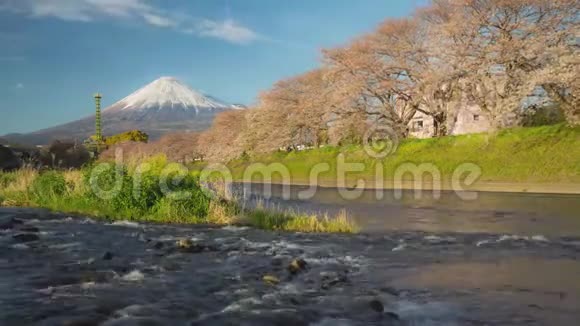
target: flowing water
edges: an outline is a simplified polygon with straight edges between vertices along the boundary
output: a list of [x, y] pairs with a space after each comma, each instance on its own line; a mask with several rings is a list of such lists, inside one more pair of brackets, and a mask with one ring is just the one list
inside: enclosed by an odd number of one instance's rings
[[[578, 197], [504, 194], [480, 194], [479, 202], [463, 203], [446, 194], [438, 202], [431, 199], [395, 201], [391, 197], [378, 201], [366, 195], [354, 202], [344, 201], [328, 188], [309, 201], [269, 199], [276, 206], [303, 210], [332, 211], [347, 206], [366, 232], [356, 235], [277, 233], [242, 227], [224, 227], [140, 224], [129, 222], [110, 223], [34, 209], [0, 208], [0, 325], [404, 325], [577, 325], [580, 318], [580, 236]], [[287, 268], [295, 258], [307, 263], [293, 273]], [[176, 244], [179, 239], [191, 239], [191, 248], [185, 249]], [[260, 198], [260, 190], [254, 190], [253, 197]]]

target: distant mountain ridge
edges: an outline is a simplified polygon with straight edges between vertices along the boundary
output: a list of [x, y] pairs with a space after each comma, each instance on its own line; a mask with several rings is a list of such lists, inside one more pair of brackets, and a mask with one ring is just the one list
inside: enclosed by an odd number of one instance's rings
[[[209, 128], [216, 114], [225, 111], [235, 109], [243, 109], [242, 106], [229, 104], [195, 90], [173, 77], [161, 77], [136, 91], [102, 111], [102, 120], [103, 132], [105, 136], [135, 129], [139, 129], [149, 134], [150, 139], [156, 139], [164, 134], [177, 131], [200, 131]], [[76, 121], [26, 134], [10, 134], [2, 136], [6, 141], [23, 144], [38, 145], [43, 145], [57, 139], [82, 141], [94, 134], [95, 120], [94, 115]]]

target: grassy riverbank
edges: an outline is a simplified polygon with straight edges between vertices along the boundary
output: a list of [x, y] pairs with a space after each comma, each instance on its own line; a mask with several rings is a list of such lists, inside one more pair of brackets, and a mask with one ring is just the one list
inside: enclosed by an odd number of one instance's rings
[[[185, 172], [178, 177], [178, 167], [173, 168], [162, 159], [149, 161], [149, 169], [141, 173], [136, 173], [135, 167], [125, 167], [116, 173], [114, 169], [104, 169], [97, 178], [90, 179], [94, 168], [69, 171], [48, 171], [41, 173], [34, 170], [21, 170], [9, 173], [0, 173], [0, 204], [4, 206], [23, 206], [47, 208], [55, 211], [85, 215], [110, 220], [127, 220], [145, 222], [232, 225], [249, 225], [269, 230], [309, 232], [331, 232], [350, 233], [357, 232], [358, 228], [344, 215], [330, 218], [287, 212], [276, 212], [265, 208], [243, 209], [236, 201], [225, 201], [218, 195], [203, 188], [196, 173]], [[167, 177], [167, 182], [160, 182]], [[102, 192], [95, 191], [98, 187]]]
[[[308, 183], [311, 169], [319, 163], [329, 163], [329, 171], [319, 173], [318, 184], [330, 186], [337, 184], [337, 156], [343, 153], [346, 163], [364, 163], [364, 170], [357, 172], [352, 172], [347, 175], [348, 185], [359, 179], [365, 180], [371, 187], [380, 183], [388, 188], [394, 178], [397, 168], [406, 163], [420, 164], [427, 163], [434, 165], [440, 173], [442, 182], [449, 181], [455, 169], [463, 163], [473, 163], [481, 169], [481, 176], [478, 181], [482, 188], [496, 183], [501, 191], [502, 185], [511, 185], [507, 189], [518, 189], [518, 184], [534, 184], [540, 190], [541, 184], [562, 185], [564, 190], [569, 185], [580, 184], [580, 127], [567, 127], [563, 125], [508, 129], [495, 134], [476, 134], [426, 139], [409, 139], [401, 141], [396, 152], [383, 159], [376, 159], [367, 155], [362, 146], [326, 147], [297, 152], [280, 152], [256, 156], [243, 160], [237, 160], [230, 163], [235, 179], [242, 180], [245, 169], [252, 164], [257, 162], [267, 164], [280, 163], [288, 169], [291, 183], [300, 184]], [[261, 168], [261, 172], [273, 172], [275, 168]], [[380, 163], [382, 175], [378, 174], [380, 180], [377, 180], [377, 167]], [[282, 181], [279, 175], [274, 174], [273, 178], [274, 182]], [[410, 180], [412, 174], [405, 174], [403, 180]]]

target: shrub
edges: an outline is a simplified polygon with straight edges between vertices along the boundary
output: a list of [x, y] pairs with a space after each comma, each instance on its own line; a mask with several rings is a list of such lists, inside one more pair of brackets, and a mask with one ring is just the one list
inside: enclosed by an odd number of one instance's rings
[[147, 208], [142, 205], [142, 201], [139, 203], [135, 198], [141, 198], [133, 195], [133, 179], [129, 174], [127, 168], [123, 167], [118, 169], [113, 165], [100, 165], [97, 169], [86, 169], [84, 175], [85, 186], [88, 191], [87, 196], [92, 200], [96, 202], [101, 202], [112, 209], [118, 211], [131, 211], [140, 210], [136, 213], [142, 213]]
[[56, 171], [47, 171], [47, 172], [40, 174], [32, 183], [30, 191], [31, 193], [31, 198], [37, 205], [50, 205], [64, 196], [67, 192], [66, 180], [62, 174]]
[[[84, 178], [86, 187], [89, 191], [88, 196], [95, 201], [100, 201], [115, 210], [129, 213], [133, 219], [138, 216], [166, 214], [173, 220], [192, 217], [199, 218], [206, 218], [209, 209], [210, 197], [200, 187], [198, 177], [188, 173], [177, 175], [180, 171], [176, 169], [161, 169], [164, 164], [157, 159], [153, 159], [148, 168], [141, 171], [137, 168], [131, 169], [124, 167], [118, 169], [111, 165], [101, 165], [100, 171], [86, 170]], [[104, 196], [94, 190], [103, 191]]]
[[132, 142], [138, 142], [147, 143], [149, 138], [149, 137], [146, 133], [139, 130], [133, 130], [126, 132], [122, 133], [105, 138], [105, 145], [110, 146], [120, 143], [129, 141]]

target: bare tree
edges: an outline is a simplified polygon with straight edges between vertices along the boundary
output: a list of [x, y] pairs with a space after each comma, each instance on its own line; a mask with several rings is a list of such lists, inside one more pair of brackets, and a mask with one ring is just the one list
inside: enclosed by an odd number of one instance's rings
[[212, 161], [228, 161], [237, 157], [243, 153], [245, 148], [243, 140], [241, 136], [247, 125], [246, 120], [247, 110], [231, 110], [220, 113], [216, 116], [211, 128], [199, 135], [198, 142], [198, 150], [204, 159]]
[[553, 43], [562, 43], [554, 39], [561, 39], [561, 29], [565, 29], [563, 7], [571, 8], [574, 1], [528, 0], [436, 0], [431, 10], [431, 17], [438, 15], [439, 23], [435, 27], [441, 35], [441, 40], [445, 47], [444, 56], [448, 62], [453, 62], [455, 70], [464, 78], [463, 90], [469, 99], [480, 107], [489, 116], [493, 129], [513, 125], [522, 111], [523, 102], [538, 85], [532, 76], [546, 65], [546, 47]]
[[165, 135], [155, 142], [150, 144], [151, 150], [158, 153], [164, 153], [169, 161], [182, 163], [186, 164], [202, 158], [203, 156], [198, 144], [199, 133], [189, 132], [181, 132], [177, 133], [172, 133]]
[[328, 114], [326, 109], [329, 90], [323, 69], [317, 69], [295, 77], [280, 81], [269, 90], [261, 94], [258, 107], [248, 114], [248, 127], [244, 135], [246, 142], [253, 150], [258, 152], [275, 150], [281, 148], [291, 148], [300, 145], [309, 145], [316, 146], [325, 141], [327, 128]]
[[339, 48], [323, 51], [326, 63], [329, 68], [329, 78], [334, 88], [333, 105], [334, 113], [338, 115], [351, 115], [360, 110], [365, 111], [365, 116], [369, 117], [376, 122], [391, 126], [399, 135], [407, 135], [407, 125], [416, 112], [413, 105], [400, 96], [400, 84], [397, 79], [401, 74], [401, 70], [388, 65], [376, 54], [375, 41], [371, 36], [366, 36], [353, 42], [346, 47]]

